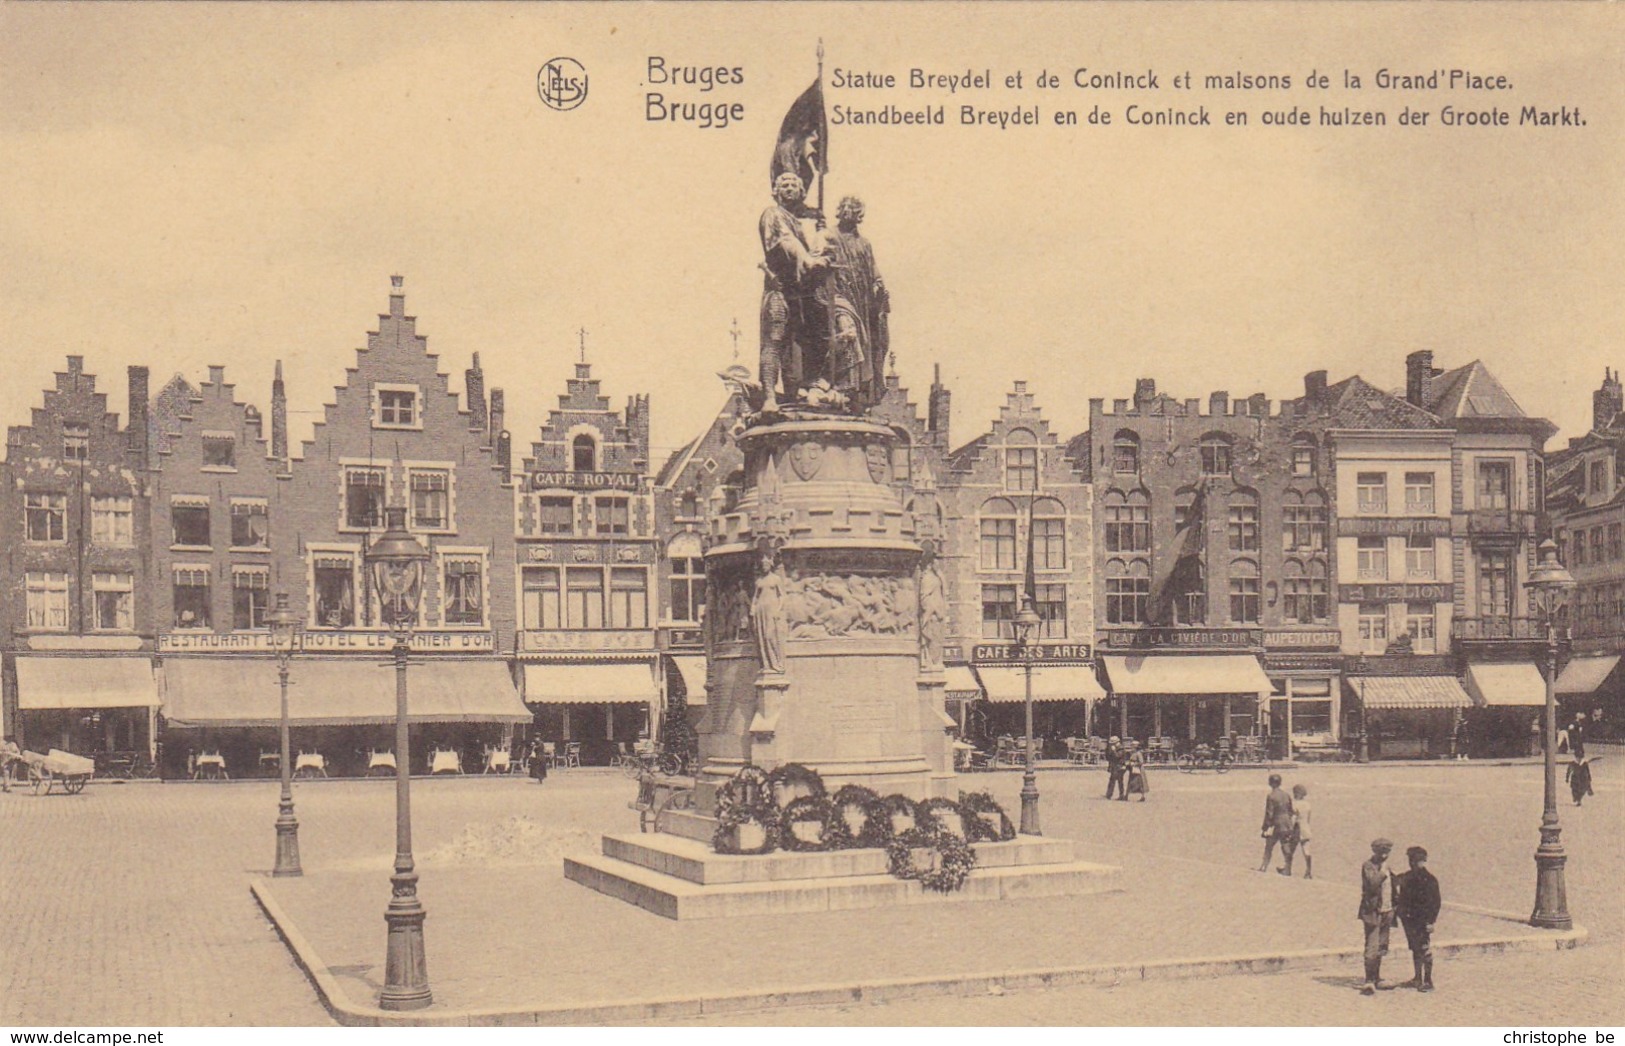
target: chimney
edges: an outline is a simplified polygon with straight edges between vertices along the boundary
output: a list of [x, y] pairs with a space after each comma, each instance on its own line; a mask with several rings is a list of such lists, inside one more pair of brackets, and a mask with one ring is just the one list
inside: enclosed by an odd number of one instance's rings
[[488, 445], [494, 448], [498, 445], [498, 437], [504, 432], [505, 416], [505, 398], [504, 391], [500, 388], [494, 388], [490, 391], [489, 414]]
[[473, 352], [472, 357], [472, 366], [465, 371], [466, 402], [470, 415], [469, 427], [471, 431], [486, 432], [488, 425], [488, 415], [483, 373], [478, 352]]
[[1304, 377], [1305, 397], [1311, 405], [1319, 404], [1324, 398], [1327, 388], [1327, 370], [1318, 370], [1307, 373]]
[[1270, 413], [1271, 401], [1262, 393], [1255, 393], [1249, 399], [1248, 413], [1255, 417], [1268, 417]]
[[272, 391], [271, 444], [271, 456], [282, 463], [288, 460], [287, 405], [281, 360], [277, 360], [275, 366]]
[[1612, 372], [1605, 368], [1605, 378], [1600, 388], [1593, 393], [1593, 431], [1602, 431], [1608, 429], [1620, 413], [1625, 410], [1625, 395], [1617, 372]]
[[150, 441], [149, 420], [150, 399], [149, 390], [149, 372], [146, 366], [132, 365], [127, 368], [127, 377], [129, 393], [128, 421], [126, 433], [128, 450], [137, 470], [145, 470], [149, 462], [148, 450]]
[[1156, 395], [1156, 384], [1154, 379], [1146, 378], [1136, 380], [1134, 396], [1134, 403], [1136, 411], [1142, 409], [1142, 405], [1146, 404], [1155, 399]]
[[391, 275], [390, 306], [390, 316], [394, 318], [404, 318], [404, 277], [399, 275]]
[[1406, 359], [1407, 377], [1406, 398], [1409, 403], [1427, 410], [1432, 400], [1433, 356], [1431, 350], [1419, 350], [1409, 354]]
[[949, 431], [951, 408], [951, 391], [941, 384], [940, 364], [935, 364], [933, 370], [933, 380], [929, 394], [927, 428], [945, 444], [949, 441]]
[[1209, 413], [1214, 417], [1228, 415], [1229, 401], [1228, 392], [1213, 392], [1210, 396]]
[[649, 411], [649, 398], [647, 394], [637, 394], [628, 397], [626, 413], [630, 439], [632, 443], [636, 460], [647, 463], [649, 456], [650, 422]]
[[263, 419], [257, 408], [248, 404], [245, 408], [245, 423], [252, 432], [255, 439], [263, 439]]
[[208, 367], [209, 375], [209, 383], [213, 385], [218, 389], [224, 385], [224, 365], [211, 365]]
[[511, 481], [511, 438], [509, 433], [505, 430], [499, 433], [496, 440], [496, 452], [499, 470], [504, 483]]

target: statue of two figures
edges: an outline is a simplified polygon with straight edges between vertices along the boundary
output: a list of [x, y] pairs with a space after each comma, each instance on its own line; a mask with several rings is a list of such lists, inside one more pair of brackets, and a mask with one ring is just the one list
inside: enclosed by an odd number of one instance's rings
[[[889, 298], [877, 267], [871, 243], [858, 231], [864, 217], [864, 203], [853, 195], [843, 198], [837, 208], [837, 228], [829, 234], [822, 229], [822, 216], [804, 206], [806, 187], [802, 177], [790, 169], [777, 174], [773, 184], [774, 203], [761, 216], [759, 230], [763, 248], [764, 287], [761, 306], [760, 411], [776, 413], [782, 404], [796, 404], [815, 409], [861, 413], [878, 401], [885, 390], [885, 369], [889, 346]], [[807, 216], [819, 219], [811, 239], [802, 222]]]

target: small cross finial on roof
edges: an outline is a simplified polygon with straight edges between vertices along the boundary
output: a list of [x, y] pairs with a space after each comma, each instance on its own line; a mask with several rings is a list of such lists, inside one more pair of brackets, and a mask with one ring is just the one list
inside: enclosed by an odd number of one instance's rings
[[733, 343], [733, 359], [737, 361], [739, 354], [739, 340], [742, 335], [736, 316], [732, 322], [732, 326], [729, 332]]
[[580, 362], [585, 363], [585, 341], [587, 330], [583, 327], [578, 329], [578, 333], [580, 357]]

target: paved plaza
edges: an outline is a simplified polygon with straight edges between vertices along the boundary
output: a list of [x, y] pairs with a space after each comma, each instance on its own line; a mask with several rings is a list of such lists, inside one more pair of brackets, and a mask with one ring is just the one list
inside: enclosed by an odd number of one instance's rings
[[[426, 907], [429, 971], [439, 1006], [467, 1008], [598, 1003], [900, 979], [1358, 946], [1357, 868], [1373, 835], [1427, 845], [1450, 906], [1439, 921], [1440, 941], [1539, 936], [1491, 913], [1526, 914], [1531, 901], [1541, 772], [1539, 766], [1325, 766], [1286, 771], [1288, 781], [1308, 784], [1317, 807], [1315, 881], [1256, 874], [1264, 773], [1153, 774], [1150, 803], [1103, 802], [1101, 773], [1061, 770], [1040, 775], [1045, 832], [1080, 841], [1080, 857], [1122, 865], [1128, 889], [1108, 896], [672, 923], [562, 880], [562, 855], [595, 848], [599, 832], [635, 830], [628, 781], [602, 772], [558, 772], [542, 787], [523, 779], [439, 779], [414, 782], [415, 839]], [[0, 953], [0, 1024], [331, 1024], [332, 1018], [249, 892], [248, 881], [267, 872], [274, 850], [275, 782], [93, 785], [80, 797], [0, 796], [0, 920], [13, 944]], [[1571, 908], [1590, 938], [1576, 950], [1466, 955], [1439, 963], [1439, 992], [1357, 995], [1358, 961], [1258, 974], [1007, 991], [958, 984], [949, 995], [705, 1016], [698, 1024], [1625, 1024], [1625, 855], [1620, 784], [1604, 773], [1585, 809], [1562, 806]], [[356, 1000], [374, 991], [381, 972], [393, 831], [393, 792], [387, 781], [317, 781], [296, 788], [306, 878], [272, 882], [270, 892]], [[1004, 772], [961, 778], [966, 788], [988, 788], [1013, 812], [1020, 775]], [[1384, 973], [1409, 977], [1408, 953], [1398, 946]]]

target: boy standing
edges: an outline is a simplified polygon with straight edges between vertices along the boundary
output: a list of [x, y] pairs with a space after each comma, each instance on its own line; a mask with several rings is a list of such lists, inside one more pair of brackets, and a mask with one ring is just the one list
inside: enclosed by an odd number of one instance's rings
[[1293, 847], [1288, 849], [1286, 865], [1288, 874], [1290, 874], [1293, 848], [1302, 855], [1305, 869], [1304, 879], [1312, 879], [1312, 857], [1310, 849], [1312, 834], [1311, 816], [1312, 812], [1312, 805], [1307, 797], [1307, 787], [1301, 784], [1295, 784], [1292, 790], [1292, 803], [1295, 824], [1293, 838]]
[[1360, 991], [1363, 995], [1373, 995], [1380, 985], [1380, 964], [1388, 949], [1391, 929], [1394, 918], [1394, 894], [1392, 878], [1385, 865], [1393, 845], [1387, 838], [1378, 838], [1371, 842], [1372, 856], [1361, 866], [1361, 898], [1357, 917], [1364, 925], [1364, 953], [1365, 981]]
[[1441, 907], [1441, 894], [1438, 880], [1426, 867], [1428, 852], [1421, 845], [1407, 848], [1407, 857], [1410, 870], [1399, 877], [1398, 916], [1405, 932], [1415, 971], [1414, 983], [1420, 992], [1431, 992], [1434, 987], [1432, 981], [1433, 958], [1431, 948], [1432, 932]]
[[[1281, 787], [1282, 779], [1279, 774], [1272, 774], [1267, 778], [1270, 790], [1266, 799], [1261, 834], [1265, 841], [1262, 859], [1258, 871], [1265, 872], [1278, 842], [1282, 845], [1283, 853], [1289, 861], [1293, 821], [1292, 800]], [[1279, 870], [1280, 874], [1289, 875], [1289, 871], [1284, 867]]]

